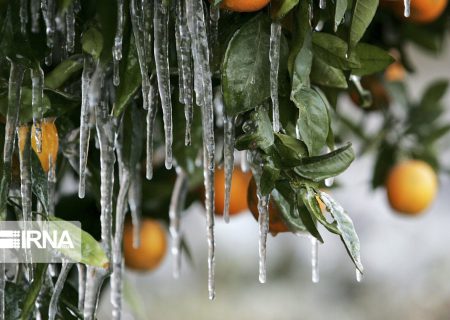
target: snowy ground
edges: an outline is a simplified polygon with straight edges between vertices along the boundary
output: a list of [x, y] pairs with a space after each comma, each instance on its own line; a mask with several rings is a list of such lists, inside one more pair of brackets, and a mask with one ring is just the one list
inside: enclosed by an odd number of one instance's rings
[[[199, 319], [258, 319], [262, 320], [287, 319], [450, 319], [450, 286], [448, 280], [450, 273], [450, 233], [447, 228], [450, 224], [449, 201], [450, 180], [448, 176], [441, 176], [441, 188], [437, 200], [428, 213], [421, 217], [413, 219], [403, 218], [393, 214], [387, 205], [385, 195], [382, 190], [371, 192], [369, 183], [373, 159], [363, 158], [357, 160], [339, 180], [343, 187], [333, 192], [333, 196], [346, 208], [353, 218], [361, 240], [363, 259], [366, 271], [363, 282], [357, 283], [354, 279], [355, 272], [339, 239], [325, 233], [325, 244], [320, 247], [321, 283], [313, 284], [310, 279], [310, 244], [308, 239], [289, 235], [269, 237], [267, 284], [261, 285], [258, 281], [258, 227], [251, 215], [245, 214], [233, 219], [229, 225], [217, 221], [216, 292], [216, 301], [208, 301], [207, 284], [205, 225], [203, 211], [198, 207], [193, 207], [183, 221], [183, 230], [190, 245], [194, 248], [194, 265], [184, 261], [181, 279], [175, 280], [171, 277], [171, 257], [167, 256], [162, 267], [150, 274], [126, 273], [126, 288], [134, 298], [134, 317], [127, 310], [125, 319]], [[426, 55], [416, 50], [411, 50], [411, 60], [417, 63], [418, 73], [408, 79], [414, 95], [419, 95], [424, 84], [439, 77], [448, 78], [450, 47], [448, 43], [445, 52], [438, 58]], [[105, 294], [101, 302], [99, 319], [110, 319], [109, 295]], [[449, 137], [442, 150], [449, 150]], [[450, 98], [449, 93], [446, 97], [449, 106]]]

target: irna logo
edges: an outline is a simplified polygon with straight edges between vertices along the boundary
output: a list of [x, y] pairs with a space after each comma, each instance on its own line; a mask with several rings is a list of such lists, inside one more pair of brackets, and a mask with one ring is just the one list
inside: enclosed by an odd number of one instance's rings
[[54, 249], [74, 249], [74, 244], [68, 231], [64, 230], [60, 232], [56, 230], [49, 231], [45, 230], [0, 230], [0, 249], [29, 249], [34, 248], [41, 249], [45, 249], [49, 248]]

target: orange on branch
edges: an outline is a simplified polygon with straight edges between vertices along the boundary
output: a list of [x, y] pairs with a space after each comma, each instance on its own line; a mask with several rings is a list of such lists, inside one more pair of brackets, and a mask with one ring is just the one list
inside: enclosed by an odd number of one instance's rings
[[388, 81], [394, 82], [397, 81], [402, 81], [405, 79], [406, 73], [405, 69], [401, 63], [397, 61], [387, 67], [384, 73], [384, 78]]
[[[32, 126], [31, 139], [31, 145], [33, 149], [37, 155], [40, 161], [42, 167], [45, 172], [48, 172], [50, 168], [50, 156], [54, 166], [56, 162], [59, 144], [58, 132], [54, 122], [56, 120], [53, 118], [44, 119], [41, 123]], [[41, 144], [40, 149], [35, 137], [37, 133], [41, 135]]]
[[270, 1], [271, 0], [223, 0], [221, 3], [221, 8], [236, 12], [254, 12], [259, 10], [267, 6]]
[[159, 266], [166, 254], [167, 248], [167, 242], [166, 231], [158, 221], [146, 218], [142, 220], [140, 234], [140, 245], [137, 249], [133, 247], [133, 226], [131, 222], [127, 222], [124, 227], [123, 242], [124, 256], [125, 264], [128, 268], [140, 271], [147, 271], [152, 270]]
[[[246, 196], [248, 184], [252, 176], [251, 172], [243, 172], [240, 168], [235, 168], [233, 172], [231, 187], [230, 198], [230, 202], [229, 215], [235, 215], [247, 210]], [[225, 194], [225, 174], [224, 169], [217, 169], [215, 172], [215, 180], [214, 184], [215, 192], [215, 213], [218, 215], [223, 215], [224, 208]]]
[[447, 5], [448, 0], [412, 0], [410, 4], [410, 17], [404, 17], [404, 8], [403, 1], [399, 0], [383, 0], [382, 3], [383, 5], [392, 9], [396, 16], [400, 18], [409, 20], [413, 22], [424, 24], [433, 22], [442, 14], [445, 9]]
[[[273, 199], [270, 199], [269, 204], [269, 232], [274, 235], [278, 233], [285, 232], [290, 232], [289, 228], [285, 224], [281, 216], [281, 213], [277, 205]], [[248, 186], [247, 199], [249, 209], [256, 220], [258, 220], [259, 215], [258, 206], [257, 188], [256, 183], [254, 178], [252, 178]]]
[[386, 183], [387, 194], [391, 207], [400, 213], [408, 215], [415, 215], [420, 213], [430, 206], [436, 195], [438, 188], [438, 181], [436, 173], [430, 165], [423, 161], [419, 160], [408, 160], [397, 165], [390, 171]]

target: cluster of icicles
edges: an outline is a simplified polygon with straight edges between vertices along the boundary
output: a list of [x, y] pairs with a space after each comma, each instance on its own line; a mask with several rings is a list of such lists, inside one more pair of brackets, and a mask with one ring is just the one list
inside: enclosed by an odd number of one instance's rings
[[[122, 160], [117, 120], [111, 116], [107, 101], [110, 89], [105, 80], [106, 68], [93, 58], [85, 55], [82, 77], [82, 96], [79, 153], [79, 197], [83, 198], [85, 194], [86, 169], [91, 128], [95, 127], [101, 158], [101, 243], [111, 263], [107, 269], [78, 265], [79, 281], [79, 308], [85, 319], [94, 319], [101, 287], [105, 279], [111, 275], [111, 285], [112, 319], [120, 319], [122, 307], [122, 236], [124, 217], [129, 205], [135, 232], [135, 245], [139, 246], [139, 226], [140, 184], [136, 170], [127, 167]], [[202, 0], [181, 0], [176, 2], [175, 25], [179, 81], [179, 100], [185, 107], [186, 130], [185, 135], [185, 145], [190, 146], [190, 130], [194, 109], [194, 94], [196, 104], [200, 107], [203, 131], [203, 160], [208, 251], [208, 283], [209, 299], [215, 299], [214, 277], [215, 252], [214, 229], [214, 173], [215, 167], [214, 100], [210, 66], [212, 53], [217, 41], [218, 24], [220, 9], [211, 6], [208, 13]], [[165, 165], [168, 170], [175, 165], [177, 177], [170, 205], [170, 230], [174, 262], [173, 273], [175, 277], [179, 276], [181, 256], [180, 216], [188, 186], [186, 173], [174, 162], [172, 154], [172, 101], [168, 53], [169, 31], [169, 7], [165, 0], [130, 0], [130, 14], [142, 79], [143, 108], [147, 110], [146, 177], [151, 180], [153, 173], [153, 130], [157, 109], [162, 106], [165, 137]], [[41, 12], [45, 23], [48, 47], [52, 49], [56, 30], [65, 32], [67, 54], [73, 52], [75, 35], [75, 16], [80, 8], [79, 2], [75, 0], [68, 6], [63, 20], [56, 16], [56, 0], [30, 1], [30, 9], [26, 0], [22, 0], [20, 13], [22, 32], [26, 32], [30, 11], [32, 32], [38, 32]], [[11, 61], [8, 101], [8, 108], [3, 159], [5, 168], [10, 167], [18, 123], [22, 79], [25, 71], [22, 66]], [[274, 21], [271, 27], [270, 50], [270, 84], [273, 115], [273, 128], [276, 133], [280, 130], [278, 107], [278, 77], [281, 25]], [[224, 218], [228, 223], [232, 172], [234, 165], [234, 148], [235, 118], [224, 114], [224, 162], [226, 186]], [[43, 116], [44, 73], [39, 66], [31, 70], [33, 119], [36, 130], [33, 137], [39, 150], [42, 138], [39, 124]], [[261, 195], [258, 190], [259, 229], [259, 281], [266, 282], [266, 244], [269, 218], [268, 209], [269, 197]], [[18, 141], [27, 147], [20, 153], [21, 191], [24, 221], [31, 218], [31, 173], [29, 155], [29, 141]], [[125, 13], [124, 0], [117, 0], [117, 27], [113, 53], [113, 83], [116, 87], [120, 83], [119, 66], [122, 55], [122, 41]], [[57, 313], [58, 299], [72, 264], [64, 263], [54, 288], [49, 310], [49, 319], [54, 319]], [[112, 233], [114, 165], [116, 160], [115, 152], [119, 166], [120, 188], [116, 203], [116, 225]], [[258, 186], [261, 170], [255, 154], [243, 152], [242, 168], [247, 171], [250, 164]], [[312, 281], [318, 282], [318, 241], [312, 238]], [[0, 276], [0, 305], [2, 318], [4, 318], [4, 294], [5, 278]], [[156, 77], [149, 76], [148, 61], [149, 54], [154, 54]], [[49, 196], [54, 194], [54, 168], [49, 171]], [[55, 211], [52, 195], [48, 207], [49, 215]], [[146, 26], [153, 19], [153, 34], [148, 34]], [[405, 16], [409, 16], [409, 0], [405, 0]], [[51, 64], [52, 58], [51, 53], [46, 59], [46, 64]], [[6, 267], [0, 263], [0, 271], [3, 275]], [[2, 185], [10, 185], [6, 179], [2, 179]], [[325, 1], [321, 1], [321, 6], [325, 7]], [[331, 185], [332, 181], [328, 180], [326, 184]], [[148, 12], [154, 12], [150, 18]]]

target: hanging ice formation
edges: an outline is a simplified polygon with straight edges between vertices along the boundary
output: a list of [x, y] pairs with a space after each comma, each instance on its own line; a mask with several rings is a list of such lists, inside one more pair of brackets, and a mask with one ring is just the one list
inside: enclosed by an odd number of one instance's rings
[[312, 282], [314, 283], [318, 283], [320, 278], [319, 271], [319, 261], [318, 254], [319, 242], [315, 237], [311, 237], [311, 258], [312, 278]]
[[204, 11], [203, 0], [193, 0], [191, 1], [185, 1], [186, 13], [188, 27], [191, 39], [191, 46], [194, 65], [194, 87], [196, 95], [196, 102], [201, 108], [203, 132], [203, 161], [204, 173], [205, 195], [206, 218], [207, 230], [208, 252], [208, 290], [210, 300], [214, 299], [215, 295], [214, 273], [215, 257], [214, 222], [214, 169], [215, 163], [214, 116], [212, 86], [211, 74], [209, 62], [209, 50]]
[[40, 66], [31, 69], [32, 91], [32, 104], [33, 122], [35, 129], [35, 135], [31, 138], [35, 139], [37, 151], [41, 153], [42, 143], [42, 136], [41, 121], [43, 117], [44, 112], [43, 99], [44, 79], [44, 75], [43, 71]]
[[56, 317], [58, 310], [58, 306], [60, 297], [65, 283], [70, 270], [72, 268], [73, 264], [66, 261], [64, 261], [59, 275], [56, 283], [54, 289], [50, 302], [49, 306], [48, 317], [49, 320], [54, 320]]
[[173, 261], [173, 277], [178, 278], [180, 273], [181, 259], [181, 237], [180, 226], [181, 214], [183, 209], [187, 194], [188, 190], [188, 178], [185, 172], [180, 167], [176, 167], [177, 177], [171, 198], [169, 210], [170, 225], [169, 228], [170, 234], [172, 239], [171, 250]]
[[410, 15], [410, 1], [412, 0], [404, 0], [404, 15], [405, 17], [409, 17]]
[[113, 81], [115, 86], [118, 86], [120, 82], [119, 67], [119, 63], [122, 58], [122, 46], [124, 27], [124, 0], [117, 0], [117, 24], [113, 50]]
[[232, 177], [234, 166], [234, 156], [235, 134], [235, 117], [226, 115], [224, 117], [224, 148], [223, 155], [224, 161], [225, 183], [225, 191], [224, 210], [223, 215], [225, 222], [229, 223], [229, 211], [230, 203], [231, 187]]
[[278, 87], [278, 78], [280, 58], [281, 34], [282, 27], [280, 22], [272, 22], [271, 26], [270, 45], [269, 53], [270, 69], [270, 91], [272, 103], [273, 113], [273, 130], [278, 133], [280, 129], [279, 108]]
[[141, 167], [139, 163], [132, 173], [132, 177], [130, 186], [128, 194], [128, 203], [130, 210], [132, 218], [133, 232], [133, 247], [137, 249], [140, 245], [140, 232], [142, 209], [142, 188], [141, 173], [140, 175]]

